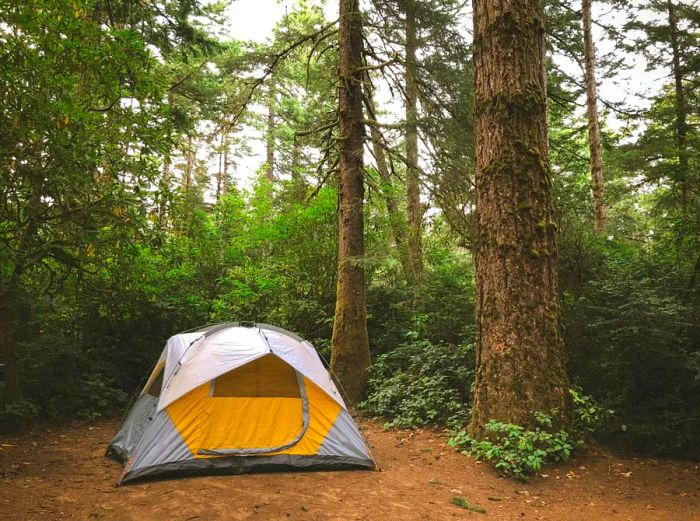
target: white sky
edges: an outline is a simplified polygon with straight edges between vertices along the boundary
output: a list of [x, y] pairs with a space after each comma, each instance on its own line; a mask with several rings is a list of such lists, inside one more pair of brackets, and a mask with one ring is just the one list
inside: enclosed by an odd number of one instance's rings
[[[225, 34], [237, 39], [262, 42], [269, 38], [274, 27], [295, 4], [297, 0], [234, 0], [226, 10], [228, 25], [223, 30]], [[643, 57], [636, 55], [628, 55], [631, 61], [629, 70], [623, 71], [615, 78], [599, 79], [599, 97], [610, 102], [622, 102], [630, 109], [646, 107], [648, 104], [643, 97], [657, 92], [663, 83], [668, 80], [668, 71], [662, 70], [647, 72]], [[251, 133], [251, 154], [239, 162], [234, 169], [234, 175], [240, 185], [248, 186], [256, 171], [264, 161], [265, 156], [264, 137], [259, 130]], [[601, 2], [593, 2], [593, 17], [621, 27], [625, 20], [621, 13], [611, 13], [608, 7]], [[614, 49], [614, 43], [603, 38], [602, 29], [594, 25], [594, 34], [598, 54], [602, 55]], [[310, 5], [323, 5], [327, 18], [331, 20], [337, 18], [338, 0], [307, 0]], [[563, 69], [572, 75], [581, 75], [578, 66], [572, 62], [567, 64], [558, 59]], [[614, 128], [620, 128], [623, 124], [611, 113], [606, 123]], [[215, 159], [209, 163], [213, 174], [218, 167], [218, 161]], [[465, 17], [465, 24], [471, 24], [471, 17]], [[599, 104], [601, 111], [603, 106]]]

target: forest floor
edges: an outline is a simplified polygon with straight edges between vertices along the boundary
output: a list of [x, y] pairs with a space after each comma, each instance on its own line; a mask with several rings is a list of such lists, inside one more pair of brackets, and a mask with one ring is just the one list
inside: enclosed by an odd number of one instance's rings
[[[93, 423], [73, 423], [57, 427], [37, 427], [18, 436], [0, 435], [0, 518], [4, 521], [70, 519], [137, 520], [352, 520], [442, 520], [456, 518], [507, 520], [700, 520], [700, 469], [697, 464], [644, 458], [623, 458], [604, 452], [591, 451], [564, 465], [545, 468], [543, 474], [524, 484], [499, 477], [490, 467], [456, 453], [447, 444], [448, 433], [437, 430], [385, 431], [377, 422], [365, 421], [361, 424], [382, 470], [262, 474], [171, 479], [114, 487], [121, 465], [103, 456], [107, 444], [119, 425], [112, 420]], [[483, 508], [485, 513], [474, 512], [452, 504], [456, 496]]]

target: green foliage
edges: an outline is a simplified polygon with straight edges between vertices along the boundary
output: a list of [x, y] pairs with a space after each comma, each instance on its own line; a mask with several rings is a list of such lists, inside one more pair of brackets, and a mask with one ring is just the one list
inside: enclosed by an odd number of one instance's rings
[[486, 426], [486, 438], [480, 440], [472, 437], [463, 430], [455, 431], [448, 443], [453, 447], [480, 460], [490, 461], [502, 474], [521, 480], [526, 480], [528, 476], [539, 472], [545, 463], [552, 462], [567, 461], [574, 450], [585, 445], [586, 438], [594, 434], [600, 426], [603, 419], [613, 412], [605, 410], [593, 398], [582, 393], [581, 389], [570, 389], [569, 392], [573, 402], [571, 427], [569, 431], [555, 428], [554, 422], [556, 411], [550, 415], [539, 412], [534, 412], [535, 430], [526, 430], [522, 426], [490, 420]]
[[371, 415], [389, 419], [387, 427], [411, 428], [438, 423], [463, 424], [467, 417], [471, 386], [473, 382], [473, 346], [468, 344], [460, 346], [445, 344], [433, 344], [425, 340], [413, 340], [399, 346], [390, 352], [378, 356], [371, 369], [369, 396], [359, 407]]
[[584, 394], [580, 388], [569, 389], [572, 403], [572, 432], [576, 434], [580, 439], [576, 440], [578, 445], [584, 445], [586, 436], [593, 436], [602, 426], [605, 421], [612, 417], [614, 410], [606, 409], [591, 396]]
[[570, 370], [576, 382], [585, 388], [595, 388], [597, 396], [615, 415], [604, 418], [600, 434], [603, 439], [633, 450], [697, 458], [700, 423], [700, 406], [693, 397], [700, 393], [697, 330], [698, 303], [687, 285], [689, 266], [685, 268], [674, 259], [665, 258], [668, 252], [644, 253], [622, 243], [609, 243], [600, 248], [590, 249], [596, 257], [580, 258], [579, 265], [589, 264], [590, 274], [580, 286], [571, 286], [564, 299], [565, 339], [570, 355]]
[[528, 475], [538, 472], [546, 462], [568, 460], [574, 447], [570, 434], [563, 430], [557, 430], [553, 428], [552, 416], [541, 413], [535, 413], [536, 429], [527, 430], [517, 425], [490, 420], [486, 425], [487, 439], [478, 440], [470, 436], [463, 430], [456, 433], [450, 439], [450, 445], [467, 454], [492, 463], [502, 474], [521, 480], [526, 480]]
[[[219, 41], [213, 37], [225, 3], [175, 0], [132, 2], [31, 0], [5, 3], [0, 11], [0, 268], [1, 423], [22, 423], [31, 418], [96, 417], [122, 409], [172, 333], [214, 321], [251, 320], [279, 324], [309, 339], [329, 359], [336, 286], [338, 192], [333, 168], [337, 155], [337, 57], [334, 29], [316, 3], [302, 2], [290, 9], [267, 42]], [[615, 446], [656, 454], [700, 458], [700, 217], [698, 106], [697, 18], [685, 2], [677, 2], [679, 56], [686, 117], [685, 151], [678, 148], [678, 85], [667, 84], [656, 93], [648, 111], [619, 131], [603, 127], [605, 185], [610, 228], [602, 235], [593, 234], [586, 126], [577, 104], [581, 82], [558, 67], [557, 54], [580, 55], [579, 15], [555, 2], [546, 2], [552, 60], [548, 61], [549, 137], [559, 241], [559, 269], [564, 333], [571, 379], [583, 389], [595, 389], [600, 405], [575, 389], [573, 431], [566, 438], [541, 416], [537, 431], [493, 423], [493, 439], [475, 449], [503, 463], [505, 472], [524, 474], [592, 435]], [[368, 325], [375, 364], [364, 410], [398, 427], [466, 423], [473, 380], [474, 261], [473, 138], [473, 75], [470, 46], [464, 41], [458, 2], [415, 3], [421, 38], [418, 124], [424, 141], [425, 195], [430, 197], [423, 233], [425, 275], [419, 287], [408, 287], [383, 196], [390, 192], [403, 214], [403, 131], [379, 105], [393, 179], [380, 181], [368, 159], [365, 224]], [[404, 36], [402, 2], [374, 3], [367, 13], [369, 40], [390, 39], [391, 56], [375, 45], [366, 58], [370, 68], [386, 60], [380, 71], [370, 72], [373, 84], [402, 76], [401, 57], [392, 55]], [[630, 11], [630, 28], [637, 29], [634, 47], [656, 66], [672, 66], [668, 3], [648, 3], [651, 18]], [[236, 162], [252, 153], [250, 129], [264, 130], [275, 150], [275, 180], [254, 179], [244, 188], [234, 182]], [[599, 71], [614, 71], [628, 55], [614, 52], [596, 62]], [[273, 125], [252, 106], [272, 107]], [[16, 367], [18, 389], [9, 389], [11, 368]], [[219, 164], [230, 171], [211, 172], [218, 155]]]
[[4, 423], [12, 426], [34, 418], [40, 413], [40, 408], [34, 401], [25, 399], [21, 399], [6, 403], [5, 403], [2, 410], [0, 410], [0, 426]]

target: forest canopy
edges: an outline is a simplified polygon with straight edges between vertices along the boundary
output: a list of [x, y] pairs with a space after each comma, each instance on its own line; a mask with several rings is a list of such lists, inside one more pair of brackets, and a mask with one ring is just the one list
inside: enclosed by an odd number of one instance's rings
[[[541, 36], [541, 63], [532, 64], [533, 80], [516, 93], [491, 92], [496, 40], [483, 28], [492, 15], [485, 1], [474, 9], [454, 0], [285, 1], [271, 33], [247, 41], [228, 29], [246, 2], [95, 0], [0, 0], [0, 409], [0, 426], [9, 428], [35, 419], [94, 418], [124, 411], [171, 335], [205, 324], [241, 320], [277, 324], [309, 340], [322, 353], [359, 408], [402, 428], [441, 423], [482, 429], [472, 415], [497, 375], [479, 370], [491, 330], [521, 321], [547, 324], [513, 343], [561, 347], [548, 376], [562, 393], [542, 406], [571, 407], [570, 393], [595, 399], [599, 439], [623, 449], [682, 457], [700, 458], [700, 4], [695, 0], [546, 0], [538, 23], [512, 27], [512, 34]], [[531, 274], [536, 265], [540, 284], [525, 285], [520, 278], [506, 280], [497, 301], [483, 296], [503, 274]], [[487, 233], [506, 219], [521, 226], [516, 237]], [[539, 375], [545, 359], [527, 356], [515, 365]], [[518, 153], [487, 164], [485, 158], [505, 142]], [[485, 184], [542, 171], [535, 183]], [[514, 386], [512, 393], [532, 415], [527, 390]], [[629, 77], [643, 69], [659, 80], [647, 83]], [[515, 135], [528, 124], [540, 134]], [[496, 250], [513, 252], [500, 263]]]

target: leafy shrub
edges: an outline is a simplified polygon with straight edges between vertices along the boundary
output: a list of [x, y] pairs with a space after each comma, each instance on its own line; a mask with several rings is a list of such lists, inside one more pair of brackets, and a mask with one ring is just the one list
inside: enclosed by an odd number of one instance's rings
[[550, 415], [539, 412], [534, 413], [536, 428], [528, 431], [523, 426], [490, 420], [485, 427], [488, 434], [486, 439], [479, 440], [472, 437], [463, 430], [455, 432], [448, 443], [462, 452], [473, 456], [480, 460], [492, 462], [496, 468], [505, 475], [521, 480], [526, 480], [528, 475], [538, 472], [546, 462], [567, 461], [574, 449], [585, 445], [585, 437], [594, 433], [605, 417], [612, 412], [603, 409], [592, 397], [585, 395], [578, 389], [570, 389], [573, 405], [572, 430], [555, 429], [553, 420], [556, 410]]
[[468, 344], [460, 346], [444, 344], [433, 344], [424, 340], [415, 340], [403, 344], [394, 350], [377, 357], [371, 369], [368, 398], [360, 404], [360, 408], [374, 416], [388, 419], [387, 427], [411, 428], [438, 423], [463, 423], [467, 420], [470, 391], [473, 381], [473, 346]]
[[592, 397], [584, 394], [580, 388], [575, 388], [568, 390], [572, 400], [573, 413], [572, 422], [572, 432], [580, 437], [578, 444], [583, 445], [585, 437], [594, 435], [602, 427], [603, 423], [613, 415], [614, 411], [605, 408]]
[[100, 375], [95, 375], [82, 382], [78, 390], [79, 394], [76, 398], [77, 404], [77, 412], [78, 416], [84, 419], [94, 420], [101, 417], [106, 414], [123, 410], [129, 400], [129, 395], [117, 387], [114, 379]]
[[518, 425], [490, 420], [485, 427], [488, 434], [488, 439], [478, 440], [470, 436], [464, 431], [460, 431], [453, 435], [449, 442], [450, 445], [478, 459], [492, 462], [496, 468], [505, 475], [521, 480], [526, 480], [528, 475], [538, 472], [546, 461], [567, 461], [574, 447], [570, 434], [563, 430], [554, 430], [551, 416], [540, 413], [534, 413], [537, 426], [534, 430], [527, 430]]
[[700, 297], [688, 290], [688, 274], [679, 269], [678, 263], [637, 251], [627, 246], [612, 241], [598, 248], [595, 259], [580, 261], [590, 266], [581, 276], [582, 283], [569, 285], [564, 294], [563, 313], [565, 328], [565, 341], [569, 355], [569, 372], [573, 381], [585, 388], [595, 388], [597, 396], [606, 407], [614, 410], [616, 415], [603, 417], [599, 436], [601, 440], [626, 449], [653, 454], [700, 458], [700, 403], [696, 398], [700, 393], [700, 333], [695, 325], [700, 312]]
[[40, 413], [41, 409], [36, 403], [30, 400], [23, 399], [19, 399], [12, 402], [8, 402], [2, 401], [4, 404], [0, 410], [0, 426], [5, 425], [10, 428], [17, 426], [24, 422], [24, 421], [33, 419]]

